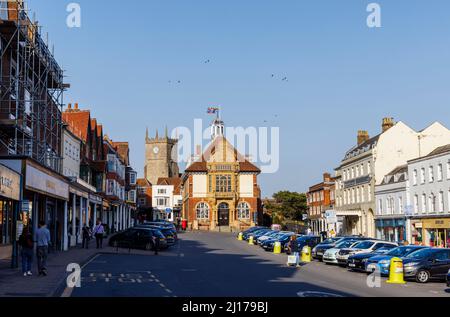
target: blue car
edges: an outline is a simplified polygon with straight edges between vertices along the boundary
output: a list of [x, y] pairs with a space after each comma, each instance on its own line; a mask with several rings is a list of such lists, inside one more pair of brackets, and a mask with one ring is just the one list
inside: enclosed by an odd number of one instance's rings
[[261, 245], [262, 248], [267, 251], [273, 251], [275, 242], [280, 242], [281, 244], [281, 250], [283, 250], [285, 245], [290, 241], [292, 235], [296, 234], [292, 232], [283, 232], [276, 236], [263, 242]]
[[402, 246], [395, 248], [391, 250], [387, 253], [383, 255], [379, 255], [369, 258], [366, 264], [366, 272], [372, 273], [375, 270], [377, 265], [380, 269], [381, 274], [386, 276], [389, 275], [390, 265], [391, 259], [395, 257], [402, 258], [407, 256], [412, 253], [422, 249], [428, 248], [429, 247], [421, 246], [410, 245], [408, 246]]
[[270, 231], [270, 229], [264, 228], [263, 229], [259, 229], [254, 231], [244, 233], [243, 235], [243, 239], [247, 241], [249, 240], [250, 236], [256, 237], [254, 236], [261, 233], [262, 234]]

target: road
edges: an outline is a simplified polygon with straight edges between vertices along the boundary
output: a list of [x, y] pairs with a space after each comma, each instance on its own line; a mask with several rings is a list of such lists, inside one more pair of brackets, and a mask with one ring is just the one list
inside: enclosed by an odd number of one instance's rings
[[194, 232], [182, 234], [178, 245], [156, 256], [151, 253], [127, 254], [101, 254], [92, 259], [82, 270], [81, 288], [76, 288], [68, 292], [69, 296], [80, 297], [96, 296], [105, 297], [132, 297], [137, 296], [158, 297], [275, 297], [346, 296], [381, 296], [388, 297], [409, 296], [431, 297], [450, 296], [450, 292], [444, 283], [433, 283], [422, 285], [410, 281], [405, 285], [388, 285], [383, 278], [379, 288], [371, 288], [367, 286], [367, 274], [348, 272], [346, 269], [317, 262], [313, 262], [298, 268], [286, 267], [286, 256], [269, 253], [256, 246], [250, 246], [244, 242], [236, 240], [233, 235], [224, 233]]

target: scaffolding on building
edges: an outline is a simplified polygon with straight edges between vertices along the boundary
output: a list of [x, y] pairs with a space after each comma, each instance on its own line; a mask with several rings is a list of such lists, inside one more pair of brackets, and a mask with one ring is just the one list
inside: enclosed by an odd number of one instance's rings
[[31, 21], [27, 11], [26, 5], [23, 0], [0, 0], [0, 97], [0, 155], [5, 156], [30, 157], [57, 172], [61, 172], [62, 154], [62, 115], [64, 91], [70, 86], [64, 83], [64, 73], [41, 36], [41, 28], [35, 20]]

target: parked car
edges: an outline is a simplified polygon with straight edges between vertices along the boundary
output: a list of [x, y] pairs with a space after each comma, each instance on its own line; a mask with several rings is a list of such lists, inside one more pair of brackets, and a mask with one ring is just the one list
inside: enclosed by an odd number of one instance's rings
[[259, 231], [257, 231], [255, 232], [250, 234], [249, 236], [253, 236], [255, 242], [259, 237], [261, 237], [268, 233], [272, 231], [271, 229], [263, 229]]
[[111, 237], [109, 241], [109, 245], [113, 247], [123, 247], [137, 249], [154, 250], [154, 246], [153, 237], [159, 239], [159, 249], [165, 249], [168, 247], [166, 239], [163, 234], [159, 230], [148, 228], [130, 228]]
[[436, 279], [445, 280], [449, 270], [450, 270], [450, 249], [430, 248], [426, 248], [412, 253], [403, 259], [404, 273], [405, 278], [413, 278], [420, 283], [426, 283], [431, 279]]
[[317, 245], [312, 251], [312, 257], [321, 261], [326, 250], [330, 249], [335, 247], [337, 243], [347, 240], [352, 240], [350, 239], [359, 240], [363, 240], [368, 238], [353, 236], [347, 236], [345, 237], [340, 237], [330, 238]]
[[274, 237], [280, 233], [281, 232], [277, 231], [272, 230], [266, 233], [262, 236], [256, 239], [256, 244], [259, 245], [263, 242], [269, 239]]
[[275, 242], [280, 242], [281, 244], [281, 250], [283, 251], [285, 246], [290, 240], [292, 235], [296, 234], [292, 232], [280, 232], [278, 235], [273, 238], [267, 240], [262, 243], [261, 246], [264, 250], [269, 251], [273, 251], [274, 249]]
[[250, 233], [254, 232], [258, 230], [265, 229], [265, 227], [259, 226], [254, 226], [256, 227], [251, 227], [246, 230], [242, 231], [242, 232], [238, 233], [237, 237], [238, 237], [240, 233], [244, 234], [242, 235], [244, 236]]
[[251, 231], [243, 233], [243, 239], [247, 241], [249, 240], [250, 236], [256, 237], [255, 236], [256, 234], [265, 233], [271, 230], [267, 228], [259, 228], [256, 230]]
[[345, 248], [340, 250], [336, 256], [337, 262], [338, 260], [338, 265], [347, 266], [347, 261], [350, 256], [355, 254], [366, 253], [370, 253], [384, 247], [395, 246], [397, 248], [398, 244], [394, 242], [381, 241], [377, 240], [366, 240], [358, 243], [349, 248]]
[[[299, 247], [300, 253], [304, 247], [307, 246], [308, 246], [312, 249], [321, 242], [321, 237], [319, 236], [311, 236], [297, 235], [297, 239]], [[289, 247], [289, 243], [287, 243], [284, 247], [285, 252], [288, 254], [290, 254]]]
[[338, 243], [333, 247], [325, 251], [323, 255], [322, 261], [327, 264], [338, 264], [337, 255], [341, 249], [348, 248], [349, 248], [356, 244], [360, 242], [362, 240], [354, 239], [347, 239]]
[[373, 257], [369, 258], [366, 264], [366, 271], [369, 273], [373, 272], [376, 268], [377, 264], [379, 268], [381, 275], [387, 276], [389, 274], [391, 259], [395, 257], [402, 258], [407, 256], [412, 253], [422, 249], [429, 248], [424, 246], [409, 245], [407, 246], [400, 246], [391, 250], [387, 253], [383, 255], [377, 255]]
[[370, 258], [383, 255], [396, 248], [396, 246], [394, 245], [390, 245], [378, 249], [372, 252], [355, 254], [350, 256], [347, 261], [347, 268], [352, 271], [355, 271], [366, 272], [366, 265]]
[[450, 269], [447, 274], [446, 281], [447, 283], [447, 287], [450, 287]]
[[152, 225], [140, 225], [135, 228], [147, 228], [159, 230], [163, 234], [166, 239], [168, 246], [171, 246], [175, 244], [178, 239], [177, 235], [178, 234], [171, 229], [172, 228], [162, 226]]

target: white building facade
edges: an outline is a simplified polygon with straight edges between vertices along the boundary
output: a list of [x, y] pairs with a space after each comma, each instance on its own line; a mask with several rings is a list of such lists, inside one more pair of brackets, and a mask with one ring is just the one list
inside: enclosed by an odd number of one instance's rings
[[63, 132], [63, 140], [62, 138], [63, 146], [63, 160], [62, 167], [63, 175], [67, 177], [80, 178], [80, 166], [81, 158], [80, 159], [81, 144], [82, 140], [73, 133], [66, 127], [64, 127]]
[[411, 229], [412, 233], [410, 239], [412, 243], [440, 247], [450, 247], [450, 145], [446, 145], [438, 148], [433, 151], [427, 156], [412, 160], [408, 162], [408, 173], [410, 180], [410, 202], [413, 212]]
[[435, 123], [419, 133], [402, 122], [394, 123], [393, 118], [386, 118], [382, 120], [382, 133], [370, 139], [367, 131], [359, 131], [357, 145], [350, 149], [346, 154], [340, 165], [336, 170], [337, 181], [336, 186], [336, 211], [338, 218], [342, 222], [340, 234], [359, 234], [370, 237], [375, 237], [375, 212], [376, 208], [375, 193], [375, 186], [381, 184], [386, 176], [397, 167], [406, 164], [408, 160], [422, 156], [440, 146], [447, 144], [450, 139], [450, 131], [439, 123]]
[[158, 180], [158, 185], [154, 185], [152, 189], [153, 193], [152, 197], [153, 215], [153, 220], [163, 220], [172, 222], [176, 222], [176, 218], [181, 216], [182, 198], [180, 190], [180, 186], [181, 178], [163, 178]]
[[385, 176], [381, 184], [375, 187], [375, 197], [376, 207], [375, 216], [376, 238], [389, 241], [396, 242], [410, 241], [411, 231], [410, 221], [411, 209], [409, 203], [409, 191], [408, 168], [406, 164], [395, 169]]

